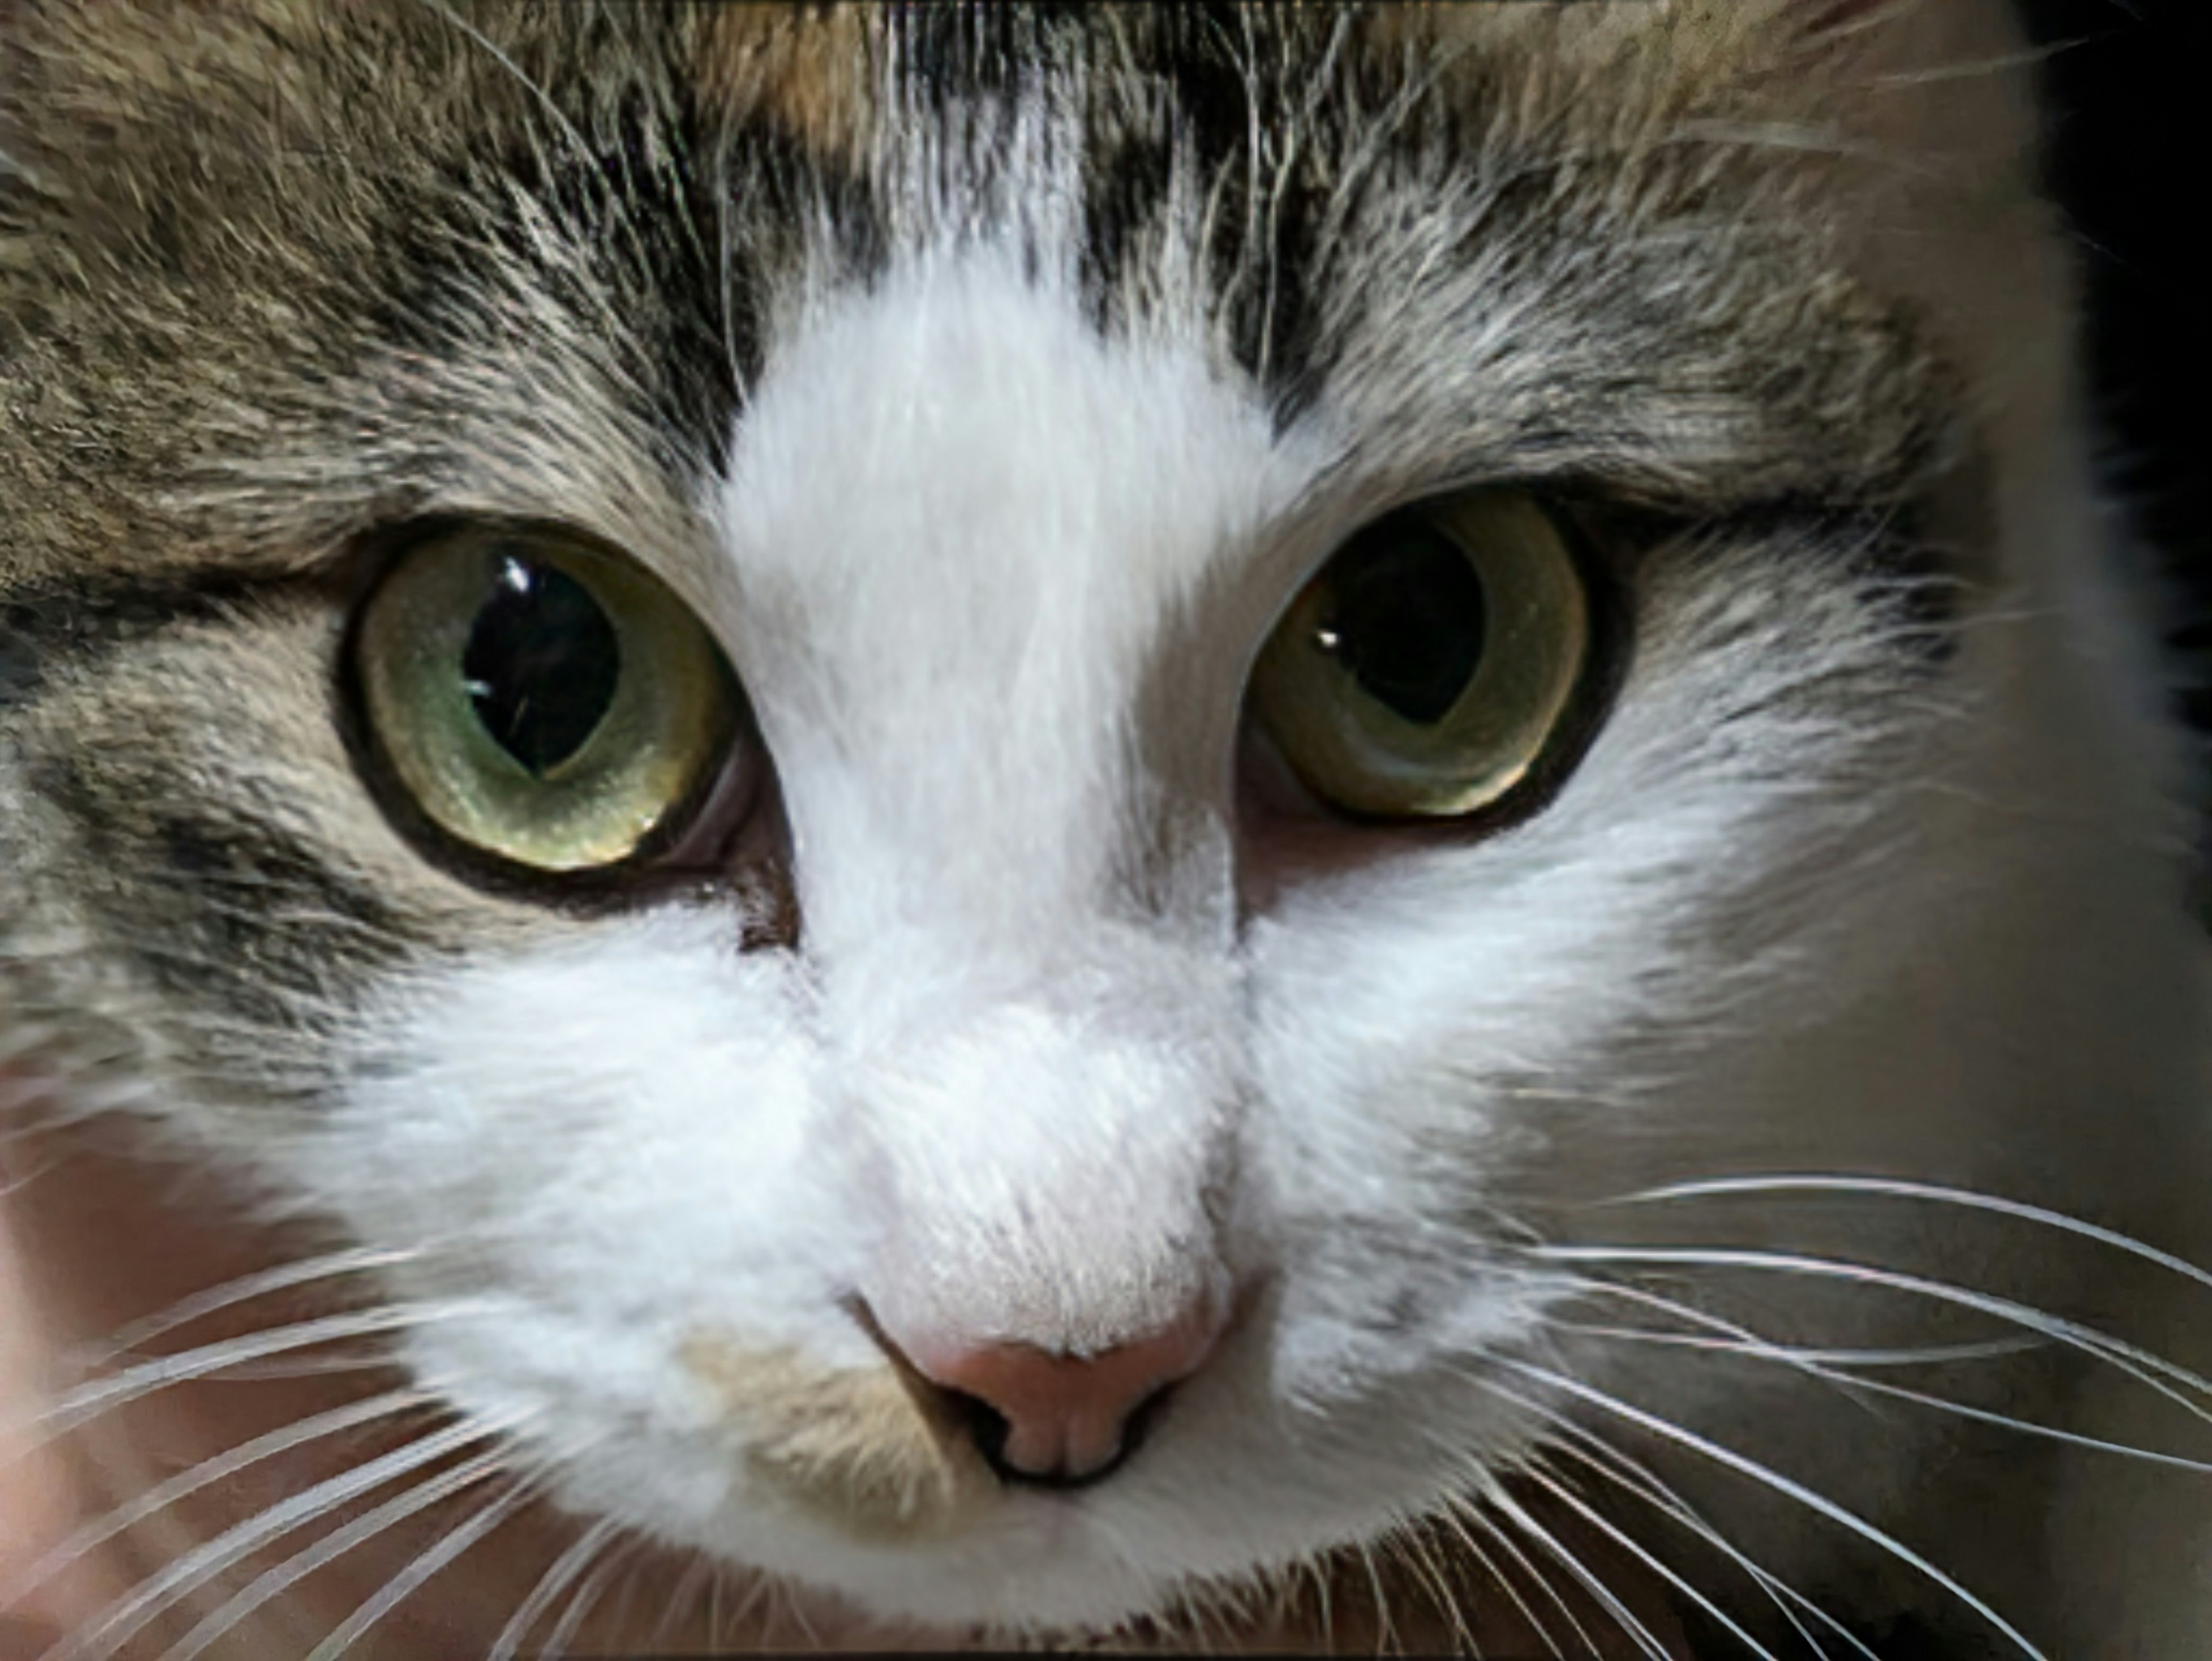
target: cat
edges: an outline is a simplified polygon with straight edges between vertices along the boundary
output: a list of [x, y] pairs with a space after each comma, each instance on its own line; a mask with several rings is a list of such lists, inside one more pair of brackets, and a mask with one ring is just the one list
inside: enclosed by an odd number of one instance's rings
[[1459, 1646], [1492, 1655], [2183, 1657], [2212, 1652], [2204, 1435], [2207, 957], [2186, 910], [2182, 758], [2118, 520], [2095, 492], [2063, 236], [2037, 182], [2033, 66], [2000, 0], [1626, 0], [1396, 8], [667, 7], [261, 0], [199, 7], [0, 3], [0, 1021], [15, 1465], [54, 1472], [45, 1508], [0, 1486], [0, 1632], [46, 1657], [523, 1653], [775, 1642]]

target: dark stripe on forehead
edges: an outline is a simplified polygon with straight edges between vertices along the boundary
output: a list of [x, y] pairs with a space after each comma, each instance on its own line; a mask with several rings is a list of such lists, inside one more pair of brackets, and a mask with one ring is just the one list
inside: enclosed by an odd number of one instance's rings
[[[1075, 255], [1080, 300], [1096, 327], [1110, 332], [1142, 320], [1176, 239], [1202, 228], [1169, 220], [1177, 192], [1204, 223], [1200, 271], [1226, 353], [1283, 405], [1300, 405], [1316, 383], [1314, 311], [1308, 281], [1328, 159], [1297, 131], [1309, 106], [1325, 103], [1323, 81], [1356, 59], [1358, 27], [1346, 9], [1254, 7], [1212, 0], [1168, 6], [898, 4], [860, 11], [798, 12], [771, 21], [750, 9], [718, 20], [703, 61], [746, 125], [730, 143], [735, 202], [748, 227], [768, 240], [748, 243], [765, 286], [800, 250], [775, 240], [775, 215], [827, 219], [839, 241], [832, 269], [863, 280], [895, 252], [890, 239], [1020, 238], [1058, 191], [1072, 188], [1079, 221]], [[1066, 251], [1023, 246], [1033, 272]], [[765, 144], [773, 160], [748, 168], [747, 147]]]
[[1311, 271], [1321, 208], [1321, 158], [1297, 131], [1302, 106], [1324, 100], [1331, 90], [1316, 80], [1334, 37], [1330, 16], [1289, 9], [1270, 14], [1230, 3], [1188, 4], [1149, 13], [1146, 28], [1118, 32], [1113, 44], [1129, 47], [1128, 61], [1103, 53], [1087, 115], [1081, 280], [1086, 307], [1102, 329], [1129, 322], [1145, 260], [1158, 259], [1180, 168], [1183, 199], [1206, 204], [1203, 272], [1215, 296], [1218, 323], [1231, 358], [1262, 386], [1283, 424], [1307, 405], [1320, 378]]
[[[725, 204], [729, 155], [759, 156], [761, 138], [711, 130], [665, 20], [642, 11], [617, 33], [601, 17], [516, 52], [513, 71], [531, 90], [514, 122], [485, 123], [442, 160], [427, 189], [386, 198], [390, 279], [370, 301], [368, 332], [398, 354], [434, 363], [488, 338], [525, 359], [544, 344], [521, 333], [501, 342], [501, 301], [514, 301], [520, 316], [549, 303], [571, 317], [570, 348], [591, 352], [641, 428], [666, 446], [656, 460], [681, 477], [720, 471], [740, 387], [757, 373], [761, 356], [759, 299], [750, 262], [731, 259]], [[469, 40], [459, 51], [502, 52], [497, 42]]]
[[[374, 333], [400, 353], [431, 356], [483, 340], [502, 299], [556, 305], [575, 321], [574, 344], [601, 352], [609, 382], [622, 388], [631, 415], [666, 447], [653, 459], [689, 488], [724, 470], [737, 412], [763, 366], [773, 295], [805, 260], [834, 278], [865, 282], [887, 258], [883, 216], [853, 138], [873, 94], [862, 92], [867, 43], [841, 20], [734, 7], [729, 14], [643, 6], [563, 13], [512, 44], [486, 40], [480, 49], [530, 89], [511, 117], [469, 129], [429, 192], [388, 204], [398, 252], [390, 297], [375, 304]], [[546, 346], [525, 332], [496, 342], [521, 362]], [[800, 65], [763, 69], [763, 37]]]

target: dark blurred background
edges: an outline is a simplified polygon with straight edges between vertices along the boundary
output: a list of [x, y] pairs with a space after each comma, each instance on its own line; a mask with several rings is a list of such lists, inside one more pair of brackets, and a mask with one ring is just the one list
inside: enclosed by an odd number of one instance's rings
[[[2205, 802], [2212, 806], [2212, 0], [2018, 0], [2045, 56], [2042, 70], [2051, 119], [2048, 156], [2051, 186], [2072, 218], [2088, 289], [2087, 340], [2104, 430], [2106, 478], [2156, 548], [2172, 582], [2170, 623], [2185, 680], [2180, 696], [2205, 745]], [[2212, 812], [2202, 843], [2212, 867]]]

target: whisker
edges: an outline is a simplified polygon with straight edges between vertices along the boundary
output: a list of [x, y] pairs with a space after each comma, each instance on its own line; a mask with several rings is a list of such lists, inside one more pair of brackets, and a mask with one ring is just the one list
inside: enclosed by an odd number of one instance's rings
[[2049, 1340], [2026, 1336], [1900, 1348], [1837, 1348], [1784, 1344], [1643, 1285], [1587, 1276], [1579, 1281], [1577, 1291], [1620, 1299], [1660, 1312], [1710, 1333], [1717, 1332], [1734, 1342], [1717, 1342], [1702, 1335], [1620, 1328], [1547, 1317], [1546, 1324], [1554, 1330], [1594, 1336], [1633, 1335], [1648, 1342], [1672, 1342], [1694, 1348], [1735, 1348], [1806, 1370], [1820, 1366], [1851, 1366], [1881, 1369], [2004, 1358], [2042, 1349]]
[[807, 1616], [805, 1600], [799, 1597], [795, 1588], [781, 1587], [780, 1582], [772, 1577], [764, 1579], [755, 1591], [781, 1590], [787, 1606], [787, 1615], [798, 1628], [809, 1646], [819, 1650], [827, 1647], [814, 1629]]
[[406, 1597], [521, 1508], [538, 1492], [533, 1483], [523, 1482], [493, 1500], [450, 1530], [349, 1614], [310, 1653], [307, 1661], [340, 1661], [347, 1650]]
[[[1521, 1547], [1517, 1540], [1485, 1510], [1476, 1509], [1463, 1512], [1468, 1521], [1485, 1530], [1535, 1585], [1559, 1613], [1587, 1654], [1597, 1654], [1595, 1642], [1563, 1594]], [[1561, 1654], [1548, 1629], [1540, 1624], [1538, 1629], [1556, 1655]], [[1485, 1503], [1493, 1503], [1498, 1496], [1492, 1494]]]
[[1217, 1652], [1225, 1638], [1255, 1617], [1256, 1587], [1209, 1581], [1193, 1587], [1182, 1600], [1182, 1613], [1188, 1624], [1188, 1634], [1177, 1639], [1180, 1646], [1189, 1653], [1209, 1655]]
[[1828, 1518], [1888, 1553], [1954, 1597], [2033, 1661], [2050, 1661], [2047, 1657], [1984, 1600], [1922, 1555], [1851, 1511], [1757, 1461], [1567, 1376], [1508, 1357], [1497, 1355], [1492, 1360], [1541, 1384], [1566, 1394], [1729, 1468]]
[[1872, 84], [1884, 90], [1979, 78], [2027, 69], [2038, 69], [2064, 50], [2063, 46], [2054, 44], [2039, 46], [1979, 59], [1963, 60], [1921, 70], [1886, 72]]
[[1619, 1197], [1604, 1204], [1635, 1205], [1689, 1198], [1788, 1192], [1867, 1195], [1948, 1204], [2033, 1222], [2112, 1247], [2212, 1289], [2212, 1272], [2120, 1232], [2039, 1206], [1946, 1185], [1884, 1177], [1783, 1174], [1716, 1178], [1669, 1184]]
[[1659, 1511], [1735, 1563], [1753, 1579], [1816, 1656], [1822, 1653], [1820, 1646], [1790, 1608], [1793, 1603], [1825, 1625], [1868, 1661], [1881, 1661], [1881, 1658], [1827, 1612], [1731, 1543], [1672, 1488], [1595, 1433], [1554, 1415], [1554, 1423], [1565, 1439], [1553, 1445], [1557, 1451], [1583, 1462], [1596, 1473]]
[[1566, 1661], [1555, 1640], [1516, 1587], [1485, 1549], [1461, 1510], [1461, 1504], [1456, 1503], [1437, 1512], [1437, 1523], [1451, 1530], [1459, 1546], [1468, 1553], [1514, 1607], [1557, 1661]]
[[[645, 1639], [641, 1648], [648, 1653], [664, 1647], [679, 1620], [704, 1597], [714, 1565], [703, 1555], [695, 1554], [665, 1599], [659, 1618]], [[319, 1658], [311, 1658], [309, 1661], [320, 1661]]]
[[[788, 1595], [782, 1592], [779, 1579], [770, 1574], [756, 1573], [746, 1582], [744, 1595], [732, 1607], [721, 1609], [721, 1617], [727, 1620], [738, 1635], [735, 1642], [743, 1646], [748, 1623], [757, 1623], [762, 1628], [773, 1628], [778, 1617], [776, 1606], [780, 1597], [790, 1602]], [[726, 1573], [718, 1570], [715, 1583], [718, 1588], [728, 1585]], [[742, 1653], [742, 1646], [732, 1652]]]
[[[1703, 1329], [1702, 1335], [1675, 1334], [1687, 1344], [1699, 1340], [1766, 1359], [1778, 1360], [1812, 1377], [1810, 1366], [1796, 1360], [1787, 1346], [1777, 1345], [1751, 1329], [1641, 1285], [1601, 1279], [1583, 1279], [1581, 1292], [1612, 1297], [1652, 1310]], [[1547, 1317], [1547, 1325], [1559, 1330], [1575, 1330], [1574, 1323]], [[1720, 1341], [1702, 1336], [1715, 1332], [1723, 1335]]]
[[607, 1621], [608, 1631], [618, 1634], [631, 1631], [633, 1625], [633, 1610], [641, 1590], [646, 1585], [649, 1565], [640, 1561], [641, 1553], [634, 1549], [623, 1555], [620, 1561], [627, 1564], [627, 1572], [623, 1576], [618, 1593]]
[[580, 161], [592, 161], [593, 150], [580, 132], [543, 85], [531, 78], [507, 53], [441, 0], [424, 0], [452, 26], [486, 53], [532, 96], [552, 119]]
[[1689, 1598], [1762, 1661], [1780, 1661], [1776, 1656], [1677, 1572], [1601, 1515], [1565, 1483], [1546, 1471], [1532, 1467], [1526, 1475]]
[[[1593, 1571], [1509, 1496], [1500, 1494], [1492, 1500], [1503, 1515], [1557, 1561], [1603, 1607], [1617, 1626], [1652, 1661], [1672, 1661], [1664, 1646], [1644, 1624]], [[1599, 1653], [1593, 1644], [1590, 1653]]]
[[1301, 1561], [1300, 1567], [1313, 1585], [1319, 1615], [1319, 1629], [1325, 1639], [1335, 1630], [1333, 1597], [1332, 1576], [1322, 1559], [1310, 1556]]
[[741, 1635], [747, 1622], [755, 1618], [755, 1609], [765, 1605], [769, 1611], [759, 1618], [764, 1625], [773, 1625], [776, 1580], [771, 1576], [758, 1573], [751, 1579], [744, 1596], [733, 1609], [726, 1609], [722, 1597], [728, 1585], [727, 1571], [717, 1564], [714, 1569], [710, 1585], [709, 1615], [710, 1652], [723, 1653], [721, 1634], [723, 1621], [726, 1619]]
[[421, 1249], [356, 1247], [300, 1259], [227, 1281], [177, 1301], [165, 1311], [115, 1329], [101, 1348], [88, 1352], [87, 1361], [100, 1364], [158, 1336], [215, 1312], [272, 1292], [370, 1269], [393, 1267], [421, 1257]]
[[1743, 1249], [1563, 1245], [1538, 1248], [1534, 1254], [1551, 1261], [1708, 1267], [1794, 1274], [1881, 1287], [1977, 1311], [2046, 1335], [2114, 1366], [2201, 1420], [2212, 1423], [2212, 1411], [2152, 1374], [2178, 1382], [2201, 1395], [2212, 1396], [2212, 1384], [2188, 1369], [2111, 1335], [2018, 1302], [1911, 1275], [1838, 1260]]
[[352, 1353], [303, 1354], [240, 1362], [222, 1370], [221, 1378], [224, 1383], [252, 1382], [332, 1377], [369, 1371], [389, 1371], [396, 1365], [392, 1351], [384, 1348]]
[[386, 1305], [322, 1317], [218, 1342], [147, 1360], [76, 1388], [42, 1409], [26, 1427], [41, 1432], [39, 1444], [162, 1387], [224, 1372], [234, 1366], [339, 1339], [393, 1332], [426, 1323], [477, 1317], [498, 1307], [489, 1299], [451, 1299]]
[[137, 1633], [175, 1603], [264, 1542], [331, 1511], [351, 1499], [477, 1442], [510, 1430], [522, 1421], [466, 1422], [453, 1425], [274, 1504], [168, 1563], [50, 1653], [43, 1661], [90, 1661], [114, 1655]]
[[1711, 118], [1680, 123], [1668, 134], [1668, 142], [1748, 151], [1816, 155], [1874, 163], [1905, 176], [1931, 181], [1941, 178], [1935, 170], [1894, 149], [1875, 143], [1847, 137], [1833, 128], [1774, 121], [1762, 122]]
[[1171, 1640], [1178, 1651], [1193, 1655], [1212, 1655], [1218, 1652], [1224, 1634], [1233, 1631], [1240, 1615], [1234, 1593], [1227, 1587], [1207, 1585], [1198, 1589], [1184, 1601], [1174, 1617]]
[[1390, 1652], [1397, 1649], [1396, 1638], [1390, 1612], [1386, 1582], [1376, 1562], [1373, 1549], [1366, 1542], [1357, 1544], [1356, 1554], [1367, 1575], [1376, 1611], [1376, 1649], [1378, 1653]]
[[1764, 1341], [1751, 1345], [1701, 1335], [1620, 1327], [1555, 1319], [1545, 1323], [1551, 1329], [1602, 1339], [1620, 1339], [1757, 1354], [1807, 1367], [1876, 1371], [2012, 1357], [2045, 1348], [2043, 1339], [2021, 1338], [1897, 1349], [1828, 1348], [1783, 1344]]
[[413, 1485], [255, 1578], [246, 1587], [204, 1619], [161, 1655], [159, 1661], [191, 1661], [258, 1609], [311, 1573], [395, 1525], [453, 1494], [507, 1469], [506, 1451], [495, 1449]]
[[1399, 1547], [1407, 1564], [1436, 1598], [1438, 1609], [1449, 1621], [1458, 1648], [1480, 1657], [1480, 1650], [1448, 1579], [1418, 1532], [1408, 1532], [1400, 1537]]
[[551, 1564], [511, 1615], [491, 1646], [488, 1661], [514, 1661], [528, 1634], [550, 1609], [557, 1598], [586, 1568], [592, 1560], [621, 1527], [612, 1518], [602, 1518], [592, 1524]]
[[[2212, 1475], [2212, 1463], [2111, 1441], [1954, 1401], [1883, 1380], [1846, 1375], [1816, 1367], [1815, 1373], [1857, 1390], [1914, 1403], [1981, 1422], [2079, 1447], [2204, 1475]], [[1765, 1354], [1765, 1346], [1753, 1350], [1724, 1340], [1698, 1338], [1688, 1335], [1644, 1333], [1624, 1328], [1614, 1335], [1625, 1340], [1677, 1343], [1752, 1354]]]
[[191, 1494], [252, 1465], [335, 1433], [434, 1403], [434, 1397], [416, 1390], [401, 1390], [351, 1402], [289, 1424], [233, 1447], [145, 1490], [76, 1530], [0, 1588], [0, 1607], [11, 1606], [52, 1577], [112, 1539]]
[[547, 1641], [541, 1646], [537, 1661], [553, 1661], [566, 1655], [578, 1631], [604, 1593], [605, 1584], [616, 1569], [635, 1555], [636, 1547], [631, 1542], [618, 1542], [585, 1578], [569, 1599]]

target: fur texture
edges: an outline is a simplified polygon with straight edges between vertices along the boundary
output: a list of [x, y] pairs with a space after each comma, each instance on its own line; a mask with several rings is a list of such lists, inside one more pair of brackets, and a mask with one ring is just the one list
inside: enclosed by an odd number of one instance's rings
[[[1948, 1653], [2182, 1657], [2203, 1600], [2102, 1559], [2116, 1513], [2169, 1542], [2198, 1539], [2201, 1483], [1898, 1396], [2187, 1452], [2099, 1382], [2113, 1354], [2057, 1322], [2119, 1323], [2185, 1362], [2194, 1320], [2139, 1256], [1933, 1190], [2002, 1196], [2203, 1256], [2185, 1217], [2205, 1178], [2204, 955], [2185, 918], [2173, 742], [2084, 459], [2063, 259], [2039, 195], [2020, 43], [1994, 1], [1085, 10], [255, 4], [4, 8], [0, 100], [0, 1053], [51, 1116], [125, 1111], [275, 1216], [313, 1218], [376, 1250], [385, 1294], [441, 1314], [392, 1335], [407, 1372], [579, 1516], [811, 1585], [886, 1619], [1000, 1636], [1110, 1630], [1457, 1517], [1550, 1562], [1533, 1495], [1666, 1564], [1681, 1620], [1715, 1655], [1925, 1641]], [[548, 904], [427, 858], [362, 782], [338, 673], [351, 607], [397, 533], [464, 517], [568, 524], [628, 551], [696, 610], [747, 687], [784, 828], [743, 870]], [[1501, 480], [1577, 503], [1619, 606], [1615, 687], [1588, 751], [1537, 812], [1486, 835], [1281, 820], [1240, 770], [1245, 678], [1274, 618], [1334, 547], [1389, 508]], [[1236, 1318], [1125, 1470], [1069, 1494], [1003, 1488], [855, 1318], [1087, 1353], [1209, 1297]], [[1474, 1536], [1443, 1573], [1471, 1604], [1506, 1595]]]

